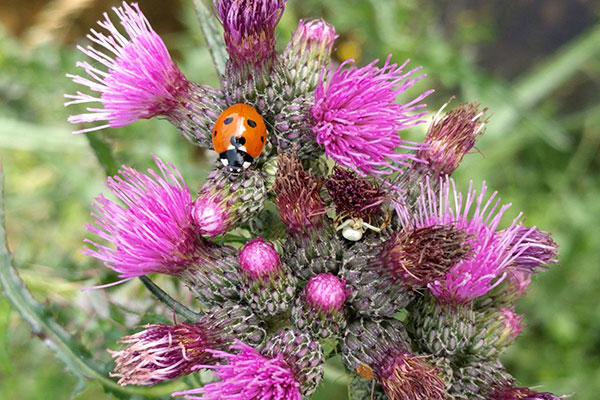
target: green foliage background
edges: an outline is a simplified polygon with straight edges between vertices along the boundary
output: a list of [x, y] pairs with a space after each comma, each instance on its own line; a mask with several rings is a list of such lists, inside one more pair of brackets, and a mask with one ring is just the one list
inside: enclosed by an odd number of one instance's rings
[[[567, 33], [548, 48], [537, 48], [528, 35], [536, 32], [522, 28], [520, 39], [506, 42], [507, 30], [520, 30], [507, 23], [500, 1], [473, 8], [470, 1], [456, 2], [369, 0], [291, 0], [278, 29], [278, 39], [283, 45], [295, 28], [298, 18], [323, 17], [339, 31], [336, 58], [354, 57], [360, 65], [391, 54], [397, 63], [409, 57], [413, 66], [423, 65], [427, 77], [418, 84], [418, 90], [437, 89], [427, 100], [430, 116], [453, 94], [455, 103], [477, 100], [491, 110], [491, 121], [474, 154], [468, 156], [454, 176], [463, 189], [471, 178], [477, 183], [484, 180], [513, 206], [514, 213], [524, 211], [527, 223], [551, 231], [560, 246], [561, 266], [535, 276], [529, 294], [520, 300], [518, 311], [526, 314], [527, 327], [517, 342], [503, 357], [503, 362], [521, 384], [561, 394], [575, 393], [577, 399], [595, 399], [600, 391], [600, 185], [600, 26], [597, 8], [589, 1], [584, 24], [565, 18], [555, 23]], [[106, 349], [139, 322], [135, 312], [149, 313], [148, 320], [171, 319], [170, 313], [151, 299], [137, 280], [113, 289], [81, 293], [79, 289], [115, 280], [115, 275], [93, 260], [79, 254], [92, 199], [102, 191], [105, 177], [84, 135], [73, 135], [65, 117], [78, 109], [63, 109], [63, 94], [78, 90], [63, 74], [76, 72], [75, 61], [82, 58], [72, 44], [27, 47], [0, 26], [0, 149], [5, 178], [6, 211], [8, 240], [20, 275], [38, 300], [48, 305], [50, 314], [81, 342], [107, 373], [112, 369]], [[0, 399], [69, 399], [76, 382], [39, 338], [31, 335], [28, 327], [5, 298], [0, 298]], [[118, 160], [142, 170], [152, 166], [151, 151], [178, 166], [191, 188], [200, 188], [214, 155], [191, 147], [166, 121], [152, 120], [96, 133], [112, 145]], [[188, 79], [219, 85], [190, 3], [184, 1], [176, 15], [186, 29], [172, 33], [159, 31]], [[314, 398], [345, 399], [345, 378], [336, 362], [327, 365], [327, 384]], [[77, 399], [110, 398], [97, 383], [91, 381]], [[411, 139], [423, 138], [424, 127], [411, 130]], [[532, 15], [528, 22], [541, 30], [548, 29]], [[159, 283], [172, 290], [178, 290], [174, 283], [165, 278]], [[540, 9], [557, 2], [534, 2]], [[184, 292], [180, 293], [188, 303], [192, 299]]]

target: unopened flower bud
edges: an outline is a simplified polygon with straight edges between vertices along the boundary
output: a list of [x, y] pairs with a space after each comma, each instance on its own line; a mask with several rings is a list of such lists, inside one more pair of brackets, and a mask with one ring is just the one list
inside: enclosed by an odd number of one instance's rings
[[315, 338], [320, 339], [339, 336], [346, 325], [346, 318], [344, 310], [344, 305], [348, 292], [345, 286], [345, 281], [329, 273], [314, 275], [308, 282], [302, 293], [298, 298], [292, 310], [292, 320], [297, 328], [304, 331], [309, 331]]

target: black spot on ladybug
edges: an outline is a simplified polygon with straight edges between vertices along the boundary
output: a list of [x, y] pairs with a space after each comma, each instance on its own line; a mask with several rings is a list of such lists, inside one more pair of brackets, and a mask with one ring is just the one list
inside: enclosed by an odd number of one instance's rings
[[217, 131], [215, 129], [214, 133], [214, 137], [218, 136], [217, 135]]
[[264, 136], [261, 136], [261, 141], [263, 144], [265, 140]]
[[248, 119], [247, 122], [250, 127], [255, 128], [256, 128], [257, 125], [255, 121]]
[[224, 120], [224, 124], [227, 125], [231, 123], [232, 121], [233, 123], [233, 117], [229, 117]]
[[238, 142], [239, 142], [240, 145], [244, 145], [246, 142], [246, 138], [244, 137], [240, 137]]

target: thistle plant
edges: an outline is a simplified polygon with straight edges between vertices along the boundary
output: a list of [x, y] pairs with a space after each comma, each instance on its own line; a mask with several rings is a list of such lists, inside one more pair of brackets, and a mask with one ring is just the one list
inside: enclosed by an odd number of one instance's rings
[[[269, 132], [261, 154], [239, 172], [225, 168], [217, 160], [203, 187], [190, 189], [175, 166], [153, 155], [157, 167], [144, 173], [125, 165], [106, 185], [120, 203], [97, 197], [88, 230], [98, 238], [88, 240], [83, 253], [99, 260], [125, 280], [153, 273], [169, 275], [186, 285], [197, 301], [187, 321], [148, 325], [122, 339], [109, 351], [116, 363], [112, 373], [122, 385], [152, 385], [208, 369], [217, 380], [172, 395], [190, 399], [309, 399], [323, 379], [323, 364], [340, 353], [351, 383], [351, 399], [559, 399], [558, 395], [522, 388], [497, 359], [518, 337], [527, 318], [515, 312], [515, 301], [526, 292], [531, 276], [557, 262], [557, 247], [549, 233], [529, 225], [483, 183], [471, 182], [466, 192], [459, 191], [451, 175], [485, 130], [486, 109], [472, 102], [428, 118], [423, 100], [434, 91], [426, 88], [409, 101], [399, 101], [406, 89], [421, 84], [421, 68], [393, 62], [392, 56], [360, 67], [347, 60], [334, 67], [330, 55], [337, 37], [334, 27], [322, 20], [302, 20], [281, 53], [276, 50], [275, 28], [284, 11], [286, 0], [214, 0], [214, 11], [225, 32], [221, 44], [228, 56], [220, 73], [221, 88], [213, 88], [187, 80], [136, 3], [113, 8], [121, 28], [108, 15], [88, 37], [94, 44], [80, 49], [96, 63], [78, 62], [82, 75], [67, 75], [87, 90], [69, 96], [66, 105], [99, 103], [68, 119], [82, 132], [128, 125], [140, 119], [161, 117], [173, 124], [192, 145], [212, 149], [217, 119], [229, 107], [240, 102], [253, 107], [263, 118]], [[430, 124], [423, 142], [407, 141], [406, 130], [429, 120]], [[256, 229], [255, 221], [264, 219], [276, 208], [283, 230], [272, 224]], [[253, 138], [244, 131], [230, 141], [237, 152]], [[155, 288], [161, 300], [180, 308], [184, 306]]]

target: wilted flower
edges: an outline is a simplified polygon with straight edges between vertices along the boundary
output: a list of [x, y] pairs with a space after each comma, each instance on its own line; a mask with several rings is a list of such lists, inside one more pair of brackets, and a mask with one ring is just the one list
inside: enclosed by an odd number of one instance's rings
[[513, 253], [517, 254], [510, 267], [515, 270], [531, 274], [549, 266], [551, 264], [555, 264], [558, 260], [557, 244], [553, 241], [549, 232], [542, 231], [536, 227], [527, 227], [523, 225], [519, 225], [517, 230], [514, 235], [511, 245]]
[[412, 111], [422, 108], [425, 104], [417, 104], [432, 92], [427, 91], [406, 104], [395, 103], [397, 96], [424, 77], [410, 78], [419, 68], [403, 73], [408, 61], [401, 65], [391, 64], [389, 56], [382, 68], [376, 67], [377, 60], [361, 68], [343, 69], [349, 61], [343, 63], [334, 73], [329, 82], [321, 82], [315, 92], [312, 113], [314, 120], [313, 130], [316, 136], [316, 142], [325, 149], [325, 154], [341, 165], [352, 168], [362, 176], [376, 174], [388, 174], [399, 169], [398, 165], [407, 165], [408, 161], [417, 159], [413, 153], [400, 153], [396, 149], [415, 150], [422, 148], [423, 144], [404, 140], [398, 135], [398, 131], [419, 123], [423, 113], [414, 115], [408, 114]]
[[446, 103], [438, 112], [432, 120], [427, 133], [425, 141], [426, 146], [418, 151], [416, 157], [428, 163], [415, 163], [412, 167], [427, 171], [434, 179], [452, 174], [459, 165], [463, 157], [475, 146], [475, 138], [484, 133], [486, 107], [479, 112], [479, 103], [468, 103], [460, 105], [439, 119], [437, 118], [448, 103]]

